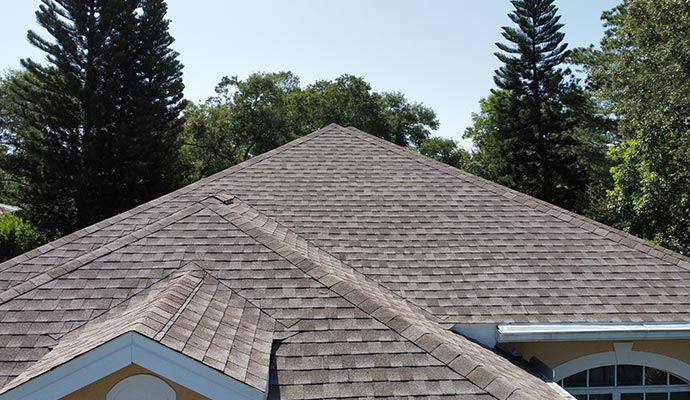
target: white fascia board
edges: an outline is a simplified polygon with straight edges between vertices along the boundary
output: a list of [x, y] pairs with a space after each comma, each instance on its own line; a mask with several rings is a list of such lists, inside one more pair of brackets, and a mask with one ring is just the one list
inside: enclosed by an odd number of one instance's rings
[[135, 334], [132, 352], [132, 363], [154, 372], [172, 381], [188, 388], [211, 399], [263, 400], [267, 394], [260, 391], [203, 364], [183, 354], [168, 348], [142, 335]]
[[593, 323], [587, 324], [569, 323], [561, 324], [498, 324], [496, 341], [500, 343], [515, 342], [579, 341], [622, 340], [677, 339], [690, 339], [690, 323]]
[[456, 324], [451, 329], [455, 332], [460, 334], [488, 348], [492, 349], [495, 347], [497, 338], [497, 324], [493, 323], [481, 323], [479, 324]]
[[135, 332], [128, 332], [59, 366], [36, 377], [0, 395], [0, 400], [54, 400], [62, 397], [115, 372], [131, 364], [136, 364], [213, 400], [237, 399], [242, 400], [264, 400], [267, 394], [260, 391], [184, 355], [166, 347], [157, 342]]

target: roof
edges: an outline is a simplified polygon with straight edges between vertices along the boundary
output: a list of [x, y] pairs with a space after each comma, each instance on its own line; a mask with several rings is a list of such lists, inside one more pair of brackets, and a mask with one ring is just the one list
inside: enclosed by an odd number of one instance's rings
[[267, 385], [271, 399], [406, 397], [479, 399], [558, 398], [564, 395], [504, 357], [449, 330], [454, 324], [532, 322], [670, 322], [686, 320], [690, 309], [689, 259], [569, 212], [447, 166], [349, 127], [330, 126], [158, 199], [70, 235], [0, 265], [0, 387], [7, 391], [126, 331], [135, 331], [262, 391]]

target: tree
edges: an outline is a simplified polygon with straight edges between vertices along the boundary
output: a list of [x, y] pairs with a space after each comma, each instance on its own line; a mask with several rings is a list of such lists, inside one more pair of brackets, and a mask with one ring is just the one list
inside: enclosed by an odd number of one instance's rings
[[464, 168], [470, 159], [470, 154], [465, 150], [460, 147], [456, 141], [439, 137], [431, 137], [424, 141], [418, 148], [419, 152], [423, 155], [452, 166], [456, 168]]
[[619, 121], [620, 141], [609, 153], [614, 165], [612, 170], [615, 186], [609, 196], [609, 204], [619, 217], [618, 225], [633, 234], [690, 255], [690, 122], [687, 117], [690, 113], [690, 9], [684, 2], [643, 0], [635, 1], [627, 0], [603, 16], [607, 29], [599, 51], [590, 48], [585, 50], [584, 62], [599, 97], [610, 105], [609, 112], [615, 114]]
[[300, 93], [294, 96], [295, 115], [298, 132], [310, 132], [331, 123], [336, 123], [343, 126], [352, 126], [402, 146], [419, 145], [430, 136], [432, 130], [438, 129], [438, 122], [434, 111], [420, 103], [409, 103], [402, 93], [381, 93], [373, 92], [369, 84], [361, 78], [350, 75], [343, 75], [332, 81], [322, 80], [308, 86]]
[[391, 134], [389, 140], [400, 146], [413, 146], [418, 147], [430, 138], [432, 130], [438, 129], [439, 123], [433, 110], [420, 103], [409, 103], [402, 93], [389, 93], [385, 92], [380, 95], [379, 100], [383, 109], [383, 117], [386, 123], [387, 129]]
[[562, 25], [552, 0], [513, 0], [514, 11], [508, 15], [517, 27], [504, 27], [502, 35], [510, 44], [496, 43], [501, 52], [494, 53], [503, 64], [496, 72], [494, 80], [498, 88], [486, 99], [481, 102], [481, 114], [474, 116], [474, 126], [467, 130], [466, 137], [473, 139], [478, 150], [472, 164], [478, 173], [488, 178], [562, 207], [582, 212], [587, 206], [587, 190], [591, 174], [583, 154], [593, 151], [603, 151], [604, 147], [597, 143], [595, 147], [588, 147], [590, 129], [582, 129], [583, 117], [579, 114], [585, 104], [592, 106], [578, 80], [566, 79], [570, 72], [559, 67], [568, 57], [567, 45], [562, 43], [564, 35], [560, 30]]
[[10, 70], [5, 76], [0, 77], [0, 202], [5, 203], [12, 203], [14, 200], [17, 184], [11, 175], [6, 170], [12, 161], [11, 146], [11, 136], [10, 132], [16, 131], [19, 123], [13, 109], [9, 91], [9, 81], [19, 73]]
[[401, 93], [378, 93], [371, 90], [370, 85], [361, 78], [345, 74], [333, 81], [321, 80], [302, 88], [296, 75], [289, 72], [251, 74], [245, 81], [234, 78], [223, 78], [216, 89], [216, 95], [201, 105], [191, 105], [185, 112], [184, 146], [183, 153], [190, 181], [200, 178], [272, 149], [331, 123], [355, 127], [404, 146], [420, 146], [439, 125], [434, 111], [419, 103], [410, 103]]
[[222, 79], [216, 87], [216, 94], [201, 105], [190, 104], [185, 112], [184, 141], [183, 155], [188, 166], [188, 183], [204, 177], [286, 143], [296, 136], [289, 121], [291, 117], [288, 109], [289, 95], [300, 91], [298, 77], [288, 71], [276, 73], [257, 73], [250, 75], [244, 82], [235, 77]]
[[177, 141], [181, 127], [178, 116], [184, 105], [182, 95], [181, 66], [170, 46], [173, 40], [168, 33], [165, 2], [161, 0], [44, 0], [36, 14], [38, 23], [53, 37], [49, 41], [29, 30], [29, 41], [47, 54], [48, 66], [29, 60], [21, 61], [27, 73], [11, 82], [11, 94], [19, 116], [27, 125], [12, 134], [17, 153], [22, 155], [22, 161], [10, 172], [26, 182], [19, 194], [27, 215], [38, 226], [59, 234], [95, 222], [167, 192], [178, 183], [173, 168], [179, 146]]
[[4, 261], [11, 258], [28, 251], [44, 243], [45, 239], [42, 233], [40, 232], [28, 222], [13, 213], [6, 213], [0, 213], [0, 262]]

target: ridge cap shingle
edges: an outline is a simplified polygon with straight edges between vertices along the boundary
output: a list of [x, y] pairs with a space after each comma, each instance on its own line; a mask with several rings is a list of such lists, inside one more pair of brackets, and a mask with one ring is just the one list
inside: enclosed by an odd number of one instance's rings
[[357, 137], [374, 143], [385, 149], [462, 180], [467, 183], [478, 186], [517, 203], [539, 212], [546, 214], [605, 239], [650, 256], [666, 263], [677, 266], [686, 270], [690, 270], [690, 257], [679, 253], [602, 223], [523, 193], [443, 163], [406, 148], [404, 148], [353, 127], [344, 128]]

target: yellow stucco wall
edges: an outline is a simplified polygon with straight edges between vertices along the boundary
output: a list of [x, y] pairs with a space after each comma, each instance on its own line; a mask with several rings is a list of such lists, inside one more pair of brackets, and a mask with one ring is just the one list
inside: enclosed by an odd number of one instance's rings
[[111, 389], [115, 385], [123, 379], [133, 375], [142, 374], [147, 374], [155, 376], [163, 380], [171, 386], [176, 393], [177, 400], [208, 400], [207, 398], [182, 386], [160, 376], [136, 365], [133, 364], [118, 371], [82, 388], [62, 398], [61, 400], [105, 400], [107, 394]]
[[[614, 351], [613, 341], [589, 341], [585, 342], [554, 342], [532, 343], [521, 343], [501, 344], [504, 349], [529, 361], [534, 356], [552, 368], [571, 360], [584, 356], [597, 353]], [[641, 340], [639, 341], [632, 341], [633, 345], [632, 350], [637, 351], [655, 353], [677, 359], [690, 364], [690, 340]]]

